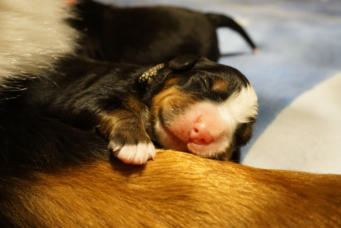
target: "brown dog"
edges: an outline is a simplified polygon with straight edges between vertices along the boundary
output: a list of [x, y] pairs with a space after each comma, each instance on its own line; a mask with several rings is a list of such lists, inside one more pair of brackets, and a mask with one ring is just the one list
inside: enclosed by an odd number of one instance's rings
[[251, 227], [341, 227], [341, 175], [321, 175], [298, 172], [267, 170], [252, 168], [232, 163], [206, 159], [189, 154], [170, 151], [158, 151], [158, 156], [144, 167], [133, 167], [114, 161], [112, 166], [107, 162], [95, 162], [87, 165], [70, 167], [55, 173], [36, 173], [33, 180], [15, 180], [17, 184], [13, 192], [8, 193], [10, 197], [1, 198], [0, 209], [4, 218], [0, 219], [1, 227], [7, 226], [32, 227]]

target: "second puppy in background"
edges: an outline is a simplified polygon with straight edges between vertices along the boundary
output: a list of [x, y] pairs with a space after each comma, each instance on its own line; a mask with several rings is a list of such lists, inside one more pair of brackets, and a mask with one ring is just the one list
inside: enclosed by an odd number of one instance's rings
[[253, 50], [256, 50], [256, 46], [244, 29], [230, 17], [224, 15], [209, 13], [203, 13], [177, 7], [156, 6], [152, 7], [138, 7], [122, 8], [103, 4], [88, 0], [80, 0], [74, 5], [74, 9], [79, 17], [69, 20], [71, 26], [82, 32], [83, 36], [80, 41], [79, 53], [92, 58], [100, 60], [105, 60], [117, 62], [129, 62], [139, 64], [155, 64], [169, 60], [178, 55], [187, 54], [204, 56], [215, 62], [220, 56], [216, 28], [223, 27], [229, 28], [241, 35]]

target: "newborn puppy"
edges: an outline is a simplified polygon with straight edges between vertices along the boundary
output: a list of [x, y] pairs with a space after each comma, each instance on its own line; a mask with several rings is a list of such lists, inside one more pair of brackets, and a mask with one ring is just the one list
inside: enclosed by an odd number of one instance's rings
[[[1, 137], [1, 167], [7, 166], [14, 169], [18, 166], [53, 167], [61, 163], [66, 164], [104, 155], [103, 148], [107, 145], [114, 155], [127, 164], [143, 164], [155, 156], [155, 149], [152, 140], [161, 147], [186, 151], [205, 157], [227, 160], [249, 139], [257, 113], [257, 97], [247, 79], [238, 71], [230, 67], [218, 64], [207, 59], [189, 56], [183, 56], [153, 67], [144, 67], [128, 64], [115, 64], [71, 57], [59, 63], [54, 72], [47, 77], [7, 81], [7, 88], [16, 87], [15, 91], [2, 91], [0, 108], [5, 111], [1, 113], [2, 124]], [[100, 133], [103, 139], [96, 137], [95, 130]]]
[[220, 56], [218, 44], [216, 29], [220, 27], [226, 27], [232, 29], [243, 37], [253, 50], [257, 47], [242, 27], [231, 18], [227, 16], [209, 13], [203, 13], [176, 7], [146, 7], [122, 8], [106, 5], [92, 1], [86, 0], [80, 0], [75, 6], [75, 10], [79, 17], [68, 21], [73, 27], [82, 32], [83, 36], [80, 40], [80, 47], [78, 51], [82, 54], [89, 57], [102, 60], [129, 62], [140, 64], [156, 64], [163, 61], [167, 61], [176, 56], [182, 54], [189, 54], [203, 56], [215, 61]]
[[[151, 88], [154, 87], [153, 81], [159, 85], [155, 88], [163, 88], [153, 95], [150, 109], [152, 118], [152, 131], [153, 139], [165, 148], [191, 152], [200, 156], [214, 158], [222, 160], [228, 160], [234, 155], [233, 160], [239, 161], [239, 148], [249, 140], [257, 114], [257, 97], [252, 87], [244, 76], [234, 68], [214, 63], [205, 58], [199, 58], [195, 63], [195, 59], [184, 56], [173, 60], [168, 64], [175, 72], [170, 74], [167, 80], [160, 80], [157, 72], [155, 78], [151, 83]], [[160, 81], [166, 81], [160, 85]]]

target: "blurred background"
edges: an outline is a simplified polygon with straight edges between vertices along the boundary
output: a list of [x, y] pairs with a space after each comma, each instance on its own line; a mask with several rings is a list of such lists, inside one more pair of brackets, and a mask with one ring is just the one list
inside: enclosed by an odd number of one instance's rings
[[259, 97], [259, 115], [252, 140], [242, 151], [242, 163], [257, 167], [296, 170], [324, 173], [341, 173], [341, 0], [209, 0], [174, 0], [170, 1], [160, 0], [101, 0], [101, 2], [124, 7], [147, 5], [175, 5], [206, 12], [218, 12], [232, 16], [245, 28], [259, 47], [259, 54], [253, 54], [240, 36], [227, 29], [218, 29], [221, 54], [225, 55], [218, 62], [237, 68], [249, 78]]

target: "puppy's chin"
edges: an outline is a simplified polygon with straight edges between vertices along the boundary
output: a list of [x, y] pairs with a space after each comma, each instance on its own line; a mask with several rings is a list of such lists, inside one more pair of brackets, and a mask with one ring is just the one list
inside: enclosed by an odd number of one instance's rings
[[28, 1], [18, 0], [0, 0], [0, 84], [6, 78], [19, 75], [30, 74], [36, 76], [42, 74], [43, 71], [51, 68], [58, 59], [67, 54], [72, 53], [75, 47], [75, 42], [77, 38], [77, 33], [65, 23], [66, 19], [71, 16], [70, 8], [64, 6], [64, 0], [32, 0]]

